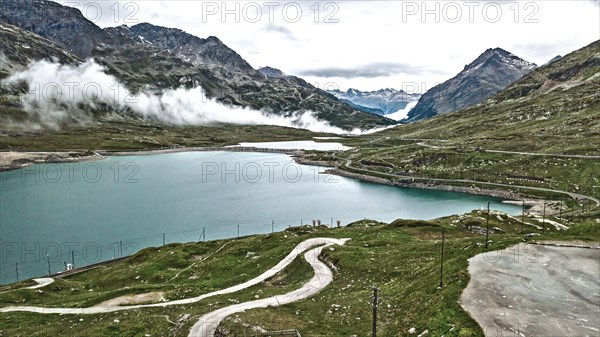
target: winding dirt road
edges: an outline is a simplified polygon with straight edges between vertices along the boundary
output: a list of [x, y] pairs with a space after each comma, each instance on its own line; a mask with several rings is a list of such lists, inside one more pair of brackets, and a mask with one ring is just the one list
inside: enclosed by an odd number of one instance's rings
[[26, 288], [28, 289], [36, 289], [44, 287], [53, 283], [55, 279], [51, 278], [37, 278], [32, 280], [38, 283], [39, 284], [32, 286]]
[[[304, 254], [305, 258], [312, 267], [315, 273], [311, 280], [298, 289], [285, 294], [238, 304], [233, 305], [219, 309], [202, 316], [198, 322], [192, 328], [188, 337], [213, 337], [221, 321], [230, 315], [251, 309], [260, 308], [265, 308], [271, 306], [278, 306], [302, 300], [307, 298], [315, 294], [327, 286], [333, 279], [332, 271], [322, 262], [318, 258], [323, 248], [335, 244], [330, 243], [313, 249]], [[336, 244], [342, 244], [346, 241], [341, 241]]]
[[[212, 296], [233, 293], [250, 287], [267, 280], [275, 275], [293, 262], [295, 258], [311, 247], [325, 245], [342, 245], [349, 239], [316, 238], [312, 238], [304, 241], [299, 244], [282, 260], [275, 266], [255, 278], [241, 284], [195, 297], [186, 299], [158, 303], [141, 305], [117, 306], [99, 306], [83, 308], [56, 308], [25, 306], [12, 306], [0, 308], [0, 313], [20, 311], [47, 314], [95, 314], [143, 308], [160, 307], [195, 303]], [[332, 272], [325, 265], [326, 271], [321, 270], [324, 265], [314, 262], [313, 263], [307, 258], [315, 270], [316, 276], [303, 287], [301, 289], [305, 289], [305, 287], [318, 287], [324, 284], [327, 285], [330, 281], [325, 277], [322, 282], [315, 282], [315, 278], [319, 278]], [[300, 294], [295, 292], [299, 290], [277, 297], [282, 300], [290, 298], [301, 298]], [[315, 249], [308, 253], [315, 254], [317, 250], [320, 254], [320, 249]]]

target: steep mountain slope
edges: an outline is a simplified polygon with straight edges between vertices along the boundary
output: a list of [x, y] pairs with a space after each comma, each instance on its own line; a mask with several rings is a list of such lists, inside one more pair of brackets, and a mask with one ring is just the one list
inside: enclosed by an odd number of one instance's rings
[[[357, 110], [341, 102], [334, 97], [298, 78], [274, 78], [265, 76], [253, 68], [238, 54], [215, 37], [199, 38], [178, 29], [168, 28], [142, 23], [131, 27], [123, 26], [102, 29], [88, 20], [76, 9], [66, 7], [50, 1], [32, 1], [2, 0], [1, 5], [0, 21], [12, 24], [35, 33], [66, 49], [82, 59], [91, 57], [104, 66], [110, 74], [116, 77], [134, 93], [143, 89], [158, 92], [166, 89], [201, 86], [208, 97], [230, 105], [243, 106], [285, 116], [304, 111], [314, 111], [316, 117], [344, 129], [369, 128], [394, 124], [394, 121]], [[10, 42], [1, 49], [13, 48]]]
[[462, 146], [479, 146], [507, 150], [526, 150], [545, 151], [553, 153], [566, 153], [598, 154], [600, 141], [600, 41], [596, 41], [549, 64], [536, 69], [480, 105], [422, 121], [397, 127], [383, 132], [390, 135], [411, 138], [430, 138], [451, 140]]
[[487, 50], [474, 61], [466, 66], [461, 72], [451, 79], [434, 87], [423, 94], [418, 103], [409, 113], [408, 121], [417, 121], [437, 115], [455, 111], [478, 104], [503, 89], [535, 68], [536, 65], [528, 62], [500, 48]]
[[361, 110], [368, 112], [382, 115], [391, 114], [401, 109], [403, 109], [411, 102], [418, 100], [421, 94], [409, 94], [402, 90], [397, 90], [389, 88], [377, 90], [377, 91], [364, 92], [356, 89], [351, 88], [344, 92], [337, 90], [328, 91], [342, 101], [350, 101], [352, 105]]
[[6, 23], [0, 23], [0, 46], [10, 46], [10, 48], [1, 48], [0, 53], [0, 79], [5, 78], [8, 74], [25, 68], [31, 60], [40, 60], [57, 61], [63, 64], [76, 64], [80, 62], [76, 56], [66, 51], [54, 43], [35, 34]]
[[217, 37], [211, 36], [205, 39], [200, 38], [187, 33], [179, 29], [156, 26], [148, 23], [141, 23], [131, 27], [130, 30], [133, 35], [133, 40], [137, 36], [142, 42], [149, 43], [160, 49], [167, 49], [171, 53], [176, 55], [184, 61], [196, 65], [204, 65], [209, 64], [223, 66], [229, 70], [233, 70], [251, 75], [256, 78], [260, 78], [257, 71], [250, 66], [241, 56], [221, 42]]

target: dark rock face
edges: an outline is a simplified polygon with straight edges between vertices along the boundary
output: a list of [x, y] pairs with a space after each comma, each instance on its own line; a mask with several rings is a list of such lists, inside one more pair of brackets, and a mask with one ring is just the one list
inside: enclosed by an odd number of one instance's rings
[[528, 62], [500, 48], [487, 50], [474, 61], [466, 66], [460, 73], [451, 79], [427, 91], [420, 99], [417, 105], [409, 112], [408, 121], [416, 121], [442, 114], [463, 109], [480, 103], [509, 86], [509, 85], [534, 69], [536, 65]]
[[6, 76], [13, 71], [20, 70], [27, 66], [31, 60], [46, 60], [50, 62], [58, 62], [62, 64], [76, 64], [80, 62], [78, 58], [54, 43], [35, 34], [6, 23], [0, 23], [0, 46], [10, 46], [10, 48], [0, 48], [0, 79]]
[[55, 2], [47, 1], [2, 0], [0, 4], [1, 10], [0, 17], [0, 21], [12, 24], [21, 28], [32, 32], [48, 39], [78, 56], [84, 58], [91, 56], [91, 51], [95, 48], [98, 43], [103, 43], [109, 37], [102, 29], [86, 19], [78, 9], [63, 6]]
[[267, 66], [265, 67], [259, 68], [258, 71], [262, 74], [267, 77], [278, 78], [282, 78], [287, 76], [281, 71], [281, 70]]
[[[283, 115], [310, 110], [319, 118], [343, 129], [369, 128], [394, 124], [392, 120], [356, 110], [327, 93], [294, 76], [270, 77], [256, 70], [238, 54], [215, 37], [199, 38], [178, 29], [161, 27], [147, 23], [141, 23], [131, 27], [121, 26], [102, 29], [84, 17], [79, 10], [48, 1], [0, 0], [0, 20], [36, 34], [82, 59], [93, 58], [134, 92], [144, 89], [158, 91], [184, 86], [189, 87], [202, 86], [208, 98], [213, 98], [223, 103], [248, 107]], [[13, 43], [9, 41], [2, 46], [9, 50]]]
[[557, 61], [561, 59], [562, 57], [561, 55], [557, 55], [545, 64], [543, 65], [547, 65]]
[[132, 39], [138, 39], [144, 43], [163, 50], [166, 49], [183, 60], [194, 65], [209, 64], [224, 66], [228, 69], [238, 71], [252, 76], [257, 77], [257, 71], [250, 66], [241, 56], [221, 42], [218, 38], [211, 36], [206, 39], [202, 39], [175, 28], [168, 28], [157, 26], [147, 23], [142, 23], [129, 28], [133, 35]]

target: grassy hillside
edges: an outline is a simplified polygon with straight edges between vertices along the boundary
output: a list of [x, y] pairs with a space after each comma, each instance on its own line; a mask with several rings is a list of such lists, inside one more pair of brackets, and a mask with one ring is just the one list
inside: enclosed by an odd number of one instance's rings
[[217, 124], [210, 126], [193, 126], [186, 127], [151, 123], [137, 119], [131, 120], [107, 121], [81, 126], [66, 127], [60, 130], [28, 130], [16, 129], [0, 130], [0, 150], [44, 151], [49, 150], [55, 151], [78, 150], [148, 150], [179, 147], [194, 147], [231, 145], [240, 142], [265, 141], [302, 140], [310, 139], [315, 136], [324, 136], [329, 134], [314, 133], [306, 130], [284, 127], [260, 125], [229, 125]]
[[[482, 330], [461, 308], [457, 300], [470, 278], [467, 272], [468, 258], [484, 251], [482, 234], [476, 233], [477, 226], [485, 226], [485, 212], [475, 211], [469, 214], [426, 221], [400, 220], [386, 224], [365, 220], [340, 229], [297, 227], [278, 233], [202, 243], [172, 244], [158, 248], [148, 248], [127, 259], [102, 268], [66, 278], [39, 290], [13, 290], [0, 293], [0, 306], [15, 305], [71, 306], [78, 307], [93, 305], [117, 296], [161, 291], [166, 299], [187, 298], [248, 280], [274, 265], [298, 243], [310, 237], [352, 238], [345, 246], [334, 246], [324, 251], [322, 258], [337, 267], [333, 283], [313, 298], [278, 308], [254, 310], [230, 317], [220, 327], [231, 336], [242, 336], [256, 327], [268, 330], [297, 328], [304, 336], [367, 336], [371, 328], [371, 286], [382, 288], [378, 328], [381, 336], [401, 336], [414, 326], [419, 333], [427, 329], [433, 336], [482, 336]], [[206, 299], [196, 304], [118, 312], [109, 314], [79, 316], [67, 315], [45, 315], [26, 313], [0, 313], [1, 330], [7, 336], [44, 336], [48, 335], [97, 336], [186, 336], [194, 322], [204, 313], [234, 303], [285, 293], [297, 288], [313, 274], [306, 261], [299, 260], [266, 282], [236, 293]], [[541, 230], [528, 225], [522, 226], [518, 220], [499, 214], [492, 214], [490, 226], [497, 228], [491, 236], [493, 250], [523, 241], [524, 233], [539, 232], [539, 239], [576, 238], [586, 240], [598, 240], [600, 234], [594, 220], [600, 214], [594, 213], [567, 223], [574, 228], [567, 231]], [[439, 289], [439, 262], [441, 225], [446, 228], [444, 287]], [[527, 217], [526, 223], [535, 221]]]

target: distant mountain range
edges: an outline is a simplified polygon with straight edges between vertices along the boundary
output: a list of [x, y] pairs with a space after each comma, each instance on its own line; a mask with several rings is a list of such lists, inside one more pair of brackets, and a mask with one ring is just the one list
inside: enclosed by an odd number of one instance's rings
[[418, 100], [421, 95], [417, 93], [409, 94], [402, 90], [398, 90], [390, 88], [382, 89], [374, 91], [362, 91], [351, 88], [346, 91], [334, 90], [328, 91], [342, 101], [360, 110], [379, 115], [385, 115], [392, 114], [404, 108], [411, 102]]
[[[540, 68], [500, 48], [488, 49], [454, 77], [420, 95], [389, 88], [372, 91], [362, 91], [355, 89], [326, 91], [315, 87], [302, 79], [272, 67], [254, 68], [241, 56], [216, 37], [200, 38], [175, 28], [167, 28], [145, 23], [135, 25], [101, 28], [85, 18], [79, 10], [50, 1], [0, 0], [0, 80], [26, 68], [32, 61], [41, 60], [74, 66], [83, 64], [86, 59], [92, 58], [133, 93], [146, 92], [159, 94], [169, 89], [202, 87], [207, 97], [229, 106], [242, 107], [287, 117], [301, 111], [313, 111], [318, 119], [340, 128], [348, 130], [357, 128], [366, 129], [397, 124], [389, 116], [409, 113], [401, 122], [414, 122], [457, 111], [468, 113], [478, 108], [491, 111], [490, 104], [494, 102], [505, 104], [502, 100], [525, 96], [530, 97], [528, 93], [542, 93], [560, 99], [557, 91], [545, 92], [546, 88], [555, 88], [556, 83], [563, 83], [565, 92], [568, 85], [577, 86], [581, 79], [588, 81], [579, 71], [596, 65], [598, 58], [591, 56], [577, 68], [569, 65], [572, 55], [554, 58]], [[17, 111], [19, 102], [15, 98], [27, 88], [8, 89], [0, 86], [0, 115], [6, 111]], [[541, 75], [540, 69], [570, 69]], [[585, 50], [597, 50], [597, 43]], [[104, 106], [96, 106], [100, 109], [111, 110]], [[572, 73], [582, 75], [572, 78]]]
[[313, 111], [317, 118], [344, 129], [380, 127], [395, 124], [392, 120], [364, 112], [345, 104], [332, 95], [296, 77], [290, 76], [275, 77], [256, 70], [237, 53], [228, 47], [216, 37], [200, 38], [178, 29], [161, 27], [146, 23], [141, 23], [130, 27], [124, 26], [101, 28], [85, 18], [79, 10], [50, 1], [1, 0], [0, 37], [5, 60], [0, 65], [1, 76], [6, 77], [11, 71], [24, 68], [31, 61], [45, 59], [63, 63], [80, 64], [84, 59], [92, 58], [133, 92], [146, 91], [160, 92], [167, 89], [201, 86], [208, 97], [228, 105], [246, 107], [284, 116], [303, 111]]
[[416, 105], [408, 114], [407, 122], [412, 122], [432, 117], [437, 115], [459, 110], [478, 104], [502, 90], [537, 67], [535, 64], [526, 61], [500, 48], [495, 48], [487, 50], [471, 63], [465, 66], [463, 70], [454, 77], [432, 88], [423, 94]]

